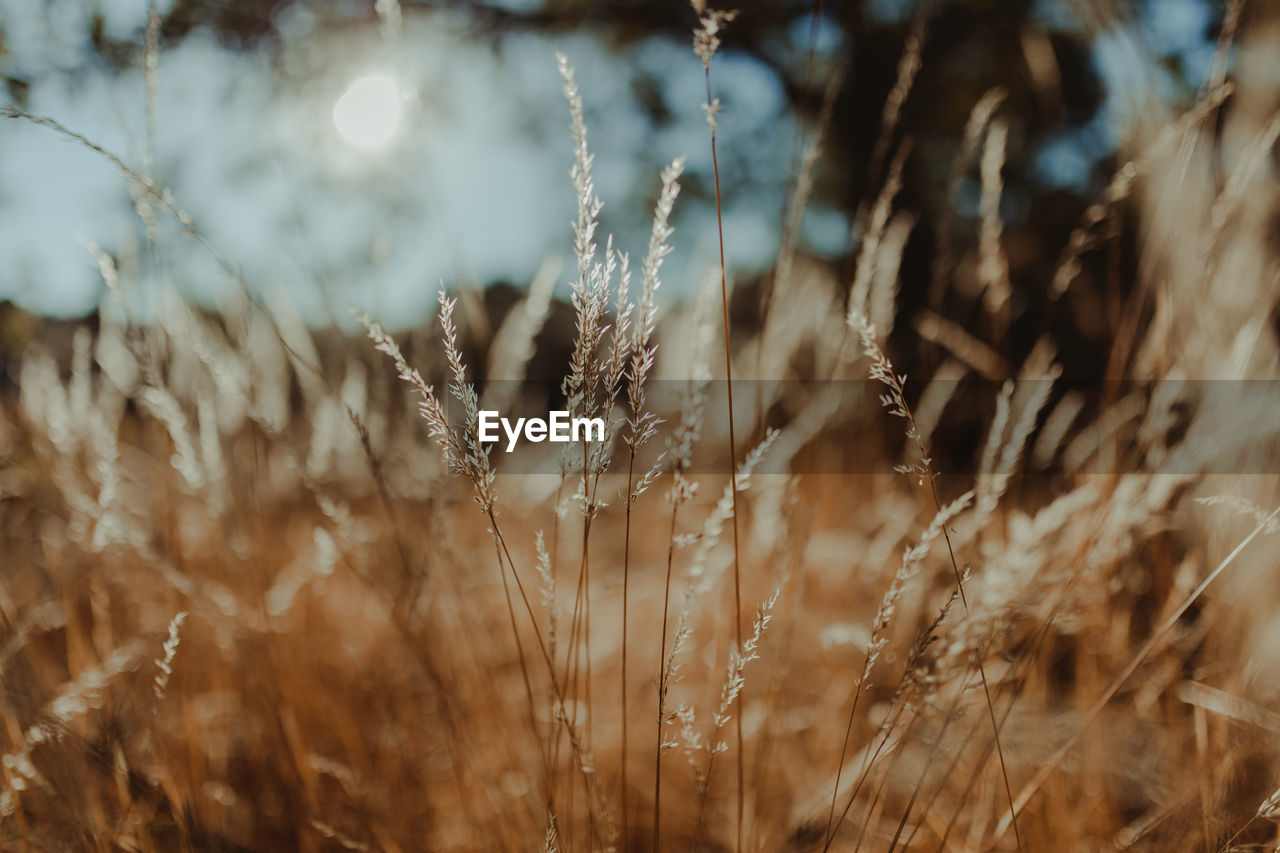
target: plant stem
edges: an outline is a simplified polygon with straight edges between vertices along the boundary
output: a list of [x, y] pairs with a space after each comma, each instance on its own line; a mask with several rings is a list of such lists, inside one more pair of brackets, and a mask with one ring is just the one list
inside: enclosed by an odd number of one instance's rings
[[[739, 545], [737, 487], [736, 482], [736, 442], [734, 418], [730, 324], [722, 217], [721, 188], [718, 164], [715, 124], [712, 120], [710, 127], [710, 139], [713, 167], [720, 266], [727, 396], [732, 512], [734, 602], [733, 612], [735, 647], [740, 650], [742, 645], [741, 602], [741, 577]], [[736, 849], [742, 850], [744, 797], [744, 758], [742, 725], [743, 689], [735, 699], [734, 720], [737, 743], [737, 802]], [[705, 76], [708, 110], [713, 109], [709, 65], [705, 68]]]
[[620, 700], [621, 720], [621, 742], [620, 771], [622, 838], [622, 851], [628, 850], [628, 795], [627, 752], [628, 740], [627, 717], [627, 649], [628, 625], [629, 559], [632, 505], [632, 487], [634, 472], [635, 453], [633, 448], [629, 458], [626, 501], [624, 544], [623, 585], [622, 602], [622, 635]]
[[664, 742], [663, 731], [667, 685], [666, 650], [666, 642], [668, 627], [670, 591], [675, 545], [675, 531], [679, 503], [678, 499], [673, 501], [669, 540], [668, 557], [665, 583], [660, 647], [657, 720], [657, 746], [655, 760], [653, 835], [653, 853], [660, 853], [661, 799], [661, 762]]

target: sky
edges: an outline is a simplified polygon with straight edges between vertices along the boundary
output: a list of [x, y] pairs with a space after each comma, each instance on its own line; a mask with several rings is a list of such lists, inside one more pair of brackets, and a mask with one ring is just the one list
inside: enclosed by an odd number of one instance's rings
[[[311, 322], [346, 321], [348, 305], [358, 304], [393, 327], [410, 325], [433, 311], [436, 289], [503, 280], [524, 285], [547, 257], [569, 258], [574, 200], [568, 173], [572, 153], [555, 52], [563, 52], [576, 69], [585, 102], [605, 230], [640, 261], [661, 166], [685, 155], [689, 174], [709, 183], [710, 167], [701, 65], [686, 44], [654, 39], [612, 53], [590, 35], [508, 35], [498, 47], [466, 38], [462, 20], [445, 13], [406, 13], [399, 36], [341, 18], [342, 2], [330, 20], [293, 6], [275, 22], [284, 40], [278, 48], [234, 49], [199, 29], [161, 52], [156, 97], [155, 172], [217, 250], [234, 263], [255, 293], [287, 298]], [[66, 316], [88, 313], [103, 299], [103, 285], [81, 240], [92, 240], [118, 259], [142, 313], [165, 290], [214, 304], [236, 287], [203, 246], [167, 227], [150, 243], [122, 178], [104, 159], [41, 128], [7, 120], [0, 131], [0, 297], [42, 313]], [[0, 0], [5, 73], [29, 81], [28, 110], [53, 117], [140, 167], [145, 153], [145, 86], [141, 67], [114, 69], [92, 56], [88, 21], [97, 10], [111, 39], [140, 42], [145, 27], [147, 0], [45, 0]], [[731, 271], [765, 268], [774, 256], [787, 185], [786, 164], [797, 127], [773, 72], [749, 58], [726, 50], [715, 60], [714, 83], [724, 108], [720, 129], [724, 169], [737, 183], [725, 221]], [[1200, 0], [1145, 0], [1132, 30], [1106, 34], [1096, 42], [1094, 62], [1107, 85], [1108, 103], [1092, 122], [1048, 141], [1032, 158], [1043, 181], [1067, 185], [1085, 180], [1094, 164], [1113, 150], [1127, 90], [1150, 70], [1132, 54], [1133, 37], [1206, 68], [1213, 49], [1206, 36], [1209, 8]], [[390, 143], [373, 151], [349, 142], [334, 123], [334, 105], [353, 81], [373, 73], [395, 81], [403, 117]], [[710, 205], [686, 197], [677, 202], [675, 250], [665, 265], [664, 287], [671, 297], [689, 294], [717, 256]], [[805, 220], [805, 243], [819, 254], [837, 255], [849, 244], [849, 223], [839, 211], [810, 207]], [[629, 81], [638, 70], [656, 83], [673, 112], [670, 122], [654, 127]], [[892, 20], [910, 14], [913, 2], [869, 0], [869, 13]], [[1038, 0], [1046, 20], [1061, 13], [1059, 4]]]

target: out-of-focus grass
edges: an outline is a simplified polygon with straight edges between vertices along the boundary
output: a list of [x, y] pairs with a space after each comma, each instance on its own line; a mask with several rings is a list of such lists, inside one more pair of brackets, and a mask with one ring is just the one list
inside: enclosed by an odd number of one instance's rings
[[[753, 385], [737, 427], [737, 490], [729, 490], [726, 415], [704, 384], [723, 375], [720, 293], [667, 317], [654, 299], [678, 170], [663, 174], [653, 241], [621, 298], [626, 266], [597, 232], [585, 132], [569, 86], [577, 151], [574, 298], [565, 390], [572, 411], [611, 419], [611, 448], [570, 448], [559, 474], [503, 474], [475, 440], [474, 408], [499, 393], [491, 382], [474, 393], [467, 360], [483, 361], [488, 379], [526, 375], [547, 312], [545, 287], [483, 324], [497, 332], [486, 354], [452, 338], [454, 302], [442, 295], [443, 346], [405, 348], [370, 322], [373, 342], [313, 336], [250, 298], [217, 314], [174, 303], [158, 323], [140, 324], [114, 302], [64, 347], [28, 335], [0, 413], [0, 836], [6, 849], [598, 849], [935, 850], [1259, 849], [1275, 839], [1274, 583], [1270, 579], [1276, 476], [1266, 474], [1275, 408], [1232, 381], [1276, 377], [1269, 254], [1255, 196], [1275, 197], [1258, 155], [1275, 141], [1265, 121], [1219, 186], [1204, 120], [1227, 96], [1221, 88], [1144, 140], [1064, 250], [1055, 288], [1069, 296], [1078, 256], [1112, 240], [1124, 212], [1158, 225], [1143, 234], [1156, 269], [1118, 298], [1110, 377], [1137, 379], [1128, 397], [1064, 395], [1054, 384], [1070, 358], [1047, 336], [1019, 366], [1003, 362], [1018, 286], [1009, 281], [998, 211], [1007, 128], [990, 99], [976, 106], [965, 163], [982, 184], [981, 222], [959, 268], [974, 275], [973, 316], [900, 316], [896, 274], [905, 245], [893, 172], [867, 211], [853, 280], [786, 256], [764, 316], [731, 332], [734, 379], [854, 380], [799, 399], [784, 383]], [[1005, 379], [968, 418], [981, 426], [977, 440], [948, 442], [946, 410], [958, 378]], [[649, 347], [655, 376], [688, 389], [684, 407], [668, 413], [632, 466], [628, 437], [644, 432]], [[899, 375], [887, 327], [912, 325], [947, 356], [935, 377]], [[835, 443], [891, 449], [865, 473], [812, 473]], [[200, 229], [153, 180], [127, 168], [124, 176], [197, 235]], [[1161, 198], [1173, 185], [1186, 230], [1169, 232]], [[1226, 379], [1216, 390], [1174, 379]], [[109, 279], [114, 262], [91, 247]], [[130, 282], [112, 289], [127, 306]]]

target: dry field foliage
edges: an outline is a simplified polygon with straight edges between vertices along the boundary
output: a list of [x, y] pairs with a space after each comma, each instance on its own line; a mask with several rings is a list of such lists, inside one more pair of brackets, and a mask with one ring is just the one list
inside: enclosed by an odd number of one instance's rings
[[[250, 286], [216, 313], [169, 299], [152, 322], [132, 316], [129, 274], [89, 243], [109, 293], [96, 325], [78, 329], [66, 353], [29, 345], [0, 397], [0, 847], [17, 850], [1250, 850], [1275, 849], [1280, 811], [1276, 445], [1280, 410], [1268, 380], [1280, 378], [1275, 326], [1276, 262], [1267, 238], [1275, 198], [1275, 79], [1217, 72], [1195, 104], [1176, 116], [1152, 108], [1127, 145], [1114, 179], [1074, 232], [1045, 291], [1069, 311], [1082, 260], [1132, 228], [1143, 249], [1138, 280], [1115, 300], [1107, 384], [1064, 391], [1060, 351], [1047, 331], [1021, 364], [1008, 363], [1005, 331], [1018, 296], [1009, 278], [999, 205], [1008, 134], [998, 92], [975, 105], [954, 175], [981, 181], [981, 226], [973, 243], [937, 260], [943, 290], [963, 275], [983, 310], [967, 329], [938, 309], [900, 317], [896, 280], [911, 218], [896, 198], [908, 146], [893, 130], [920, 61], [915, 37], [884, 112], [884, 180], [856, 224], [857, 265], [847, 281], [796, 254], [792, 219], [757, 322], [729, 329], [732, 282], [713, 269], [689, 307], [668, 313], [658, 295], [682, 173], [679, 160], [655, 177], [652, 239], [636, 264], [601, 234], [580, 92], [562, 58], [577, 208], [568, 273], [549, 268], [504, 316], [486, 317], [477, 293], [443, 294], [432, 338], [397, 339], [361, 313], [369, 339], [320, 339], [282, 305], [264, 306]], [[570, 359], [552, 387], [573, 414], [608, 418], [608, 442], [505, 454], [477, 441], [477, 410], [510, 407], [540, 386], [524, 381], [562, 278], [572, 281]], [[200, 226], [152, 174], [115, 159], [145, 218], [167, 218], [201, 241]], [[706, 65], [709, 144], [716, 146], [715, 52], [728, 16], [699, 4], [694, 46]], [[893, 325], [913, 323], [939, 366], [934, 375], [904, 376], [893, 364]], [[968, 458], [933, 453], [957, 415], [978, 424]], [[62, 123], [8, 107], [5, 115], [75, 137]], [[670, 411], [651, 404], [654, 383], [677, 390]], [[232, 275], [235, 247], [206, 246]], [[809, 182], [802, 171], [790, 210], [803, 211]], [[976, 399], [952, 400], [965, 380], [980, 380]], [[812, 169], [822, 128], [799, 160]]]

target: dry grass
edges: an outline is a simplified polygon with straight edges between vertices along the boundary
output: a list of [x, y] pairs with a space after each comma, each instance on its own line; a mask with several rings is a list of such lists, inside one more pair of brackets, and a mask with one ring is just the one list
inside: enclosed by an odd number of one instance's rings
[[[98, 246], [86, 244], [113, 294], [95, 333], [80, 329], [62, 362], [34, 345], [22, 354], [18, 392], [0, 396], [0, 673], [0, 835], [4, 849], [253, 850], [729, 850], [1272, 850], [1280, 821], [1274, 557], [1276, 400], [1239, 379], [1275, 379], [1280, 363], [1268, 316], [1276, 299], [1262, 218], [1248, 215], [1277, 126], [1266, 120], [1221, 187], [1209, 179], [1217, 153], [1202, 127], [1231, 84], [1220, 80], [1182, 117], [1142, 141], [1072, 237], [1049, 289], [1067, 306], [1081, 265], [1128, 205], [1144, 223], [1148, 263], [1117, 323], [1110, 379], [1131, 378], [1123, 396], [1058, 388], [1063, 364], [1047, 335], [1020, 365], [1005, 361], [1013, 300], [999, 208], [1008, 135], [998, 92], [977, 103], [953, 179], [976, 167], [983, 199], [971, 257], [983, 319], [978, 332], [936, 312], [898, 317], [897, 272], [911, 222], [895, 205], [907, 144], [889, 150], [919, 63], [923, 24], [914, 32], [884, 115], [885, 181], [863, 210], [856, 274], [845, 283], [785, 252], [758, 328], [730, 329], [730, 279], [716, 269], [685, 324], [661, 319], [658, 294], [682, 164], [664, 170], [637, 297], [628, 257], [601, 235], [580, 93], [563, 59], [574, 151], [573, 351], [560, 392], [572, 414], [608, 418], [610, 441], [513, 461], [477, 439], [477, 410], [538, 393], [524, 378], [550, 304], [551, 271], [505, 319], [487, 354], [466, 350], [451, 297], [440, 294], [440, 346], [407, 348], [362, 314], [371, 339], [324, 343], [251, 297], [214, 314], [173, 301], [158, 324], [130, 320], [129, 286]], [[933, 457], [961, 376], [993, 378], [967, 416], [983, 425], [971, 459]], [[932, 382], [896, 370], [886, 330], [895, 322], [953, 353]], [[169, 215], [202, 242], [200, 228], [150, 172], [115, 161], [149, 215]], [[714, 54], [728, 17], [695, 3], [715, 146]], [[1173, 191], [1187, 227], [1170, 240], [1163, 203]], [[6, 115], [72, 135], [62, 124], [9, 109]], [[957, 264], [948, 256], [933, 266], [943, 293]], [[680, 390], [668, 411], [653, 387]], [[483, 388], [466, 360], [486, 364]]]

